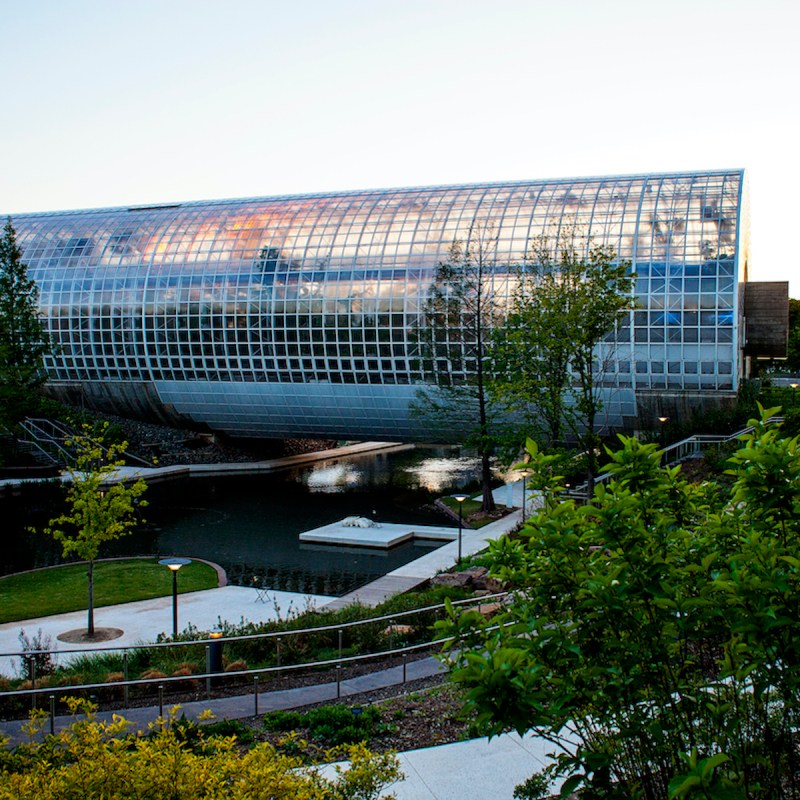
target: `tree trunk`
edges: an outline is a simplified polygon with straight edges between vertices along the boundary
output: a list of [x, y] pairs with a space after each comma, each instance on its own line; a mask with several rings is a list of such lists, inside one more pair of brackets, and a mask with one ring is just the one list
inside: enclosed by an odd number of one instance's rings
[[93, 571], [94, 563], [92, 559], [89, 563], [87, 572], [88, 586], [88, 609], [87, 634], [89, 637], [93, 637], [95, 632], [94, 624], [93, 601]]
[[481, 471], [482, 493], [482, 503], [481, 510], [484, 512], [491, 512], [495, 510], [495, 504], [492, 492], [491, 481], [492, 483], [491, 462], [490, 454], [487, 452], [481, 452]]

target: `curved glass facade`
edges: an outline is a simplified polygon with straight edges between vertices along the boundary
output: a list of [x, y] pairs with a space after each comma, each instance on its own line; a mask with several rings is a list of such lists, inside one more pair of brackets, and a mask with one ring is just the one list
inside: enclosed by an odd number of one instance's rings
[[39, 286], [41, 309], [57, 349], [47, 362], [52, 392], [123, 413], [191, 420], [234, 435], [414, 439], [421, 431], [407, 409], [421, 382], [410, 336], [437, 264], [446, 259], [453, 241], [466, 239], [474, 225], [490, 226], [497, 240], [494, 260], [499, 272], [522, 260], [533, 238], [572, 224], [596, 244], [610, 244], [637, 272], [637, 309], [619, 332], [605, 380], [608, 425], [634, 419], [642, 392], [734, 391], [740, 378], [739, 283], [745, 279], [747, 253], [744, 173], [740, 170], [355, 192], [22, 215], [12, 217], [29, 271]]

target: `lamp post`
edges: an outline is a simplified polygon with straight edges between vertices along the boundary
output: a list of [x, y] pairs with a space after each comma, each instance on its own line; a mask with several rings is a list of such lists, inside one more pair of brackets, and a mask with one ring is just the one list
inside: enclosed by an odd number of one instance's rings
[[173, 607], [173, 638], [176, 638], [178, 633], [178, 625], [177, 572], [183, 566], [189, 564], [192, 560], [188, 558], [178, 557], [160, 559], [158, 563], [168, 567], [172, 573], [173, 583], [172, 587]]
[[463, 519], [463, 504], [469, 495], [461, 493], [453, 495], [453, 497], [458, 503], [459, 514], [458, 521], [459, 525], [458, 530], [458, 548], [457, 565], [460, 566], [462, 557], [462, 541]]
[[670, 419], [665, 416], [659, 416], [658, 420], [660, 424], [660, 448], [662, 451], [660, 463], [660, 466], [667, 464], [665, 451], [666, 445], [666, 425]]
[[790, 387], [792, 389], [791, 398], [792, 396], [791, 407], [794, 408], [795, 402], [795, 394], [799, 384], [797, 383], [792, 383], [791, 382]]
[[660, 441], [662, 449], [665, 447], [666, 429], [666, 424], [669, 420], [669, 418], [665, 416], [659, 416], [658, 420], [660, 424]]
[[522, 477], [522, 520], [524, 523], [526, 516], [526, 480], [532, 473], [530, 469], [525, 468], [518, 471]]

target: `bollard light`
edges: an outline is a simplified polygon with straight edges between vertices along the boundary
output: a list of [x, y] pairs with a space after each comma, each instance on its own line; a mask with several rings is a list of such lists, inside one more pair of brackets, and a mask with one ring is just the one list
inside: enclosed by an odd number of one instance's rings
[[223, 671], [223, 643], [222, 639], [223, 635], [223, 631], [211, 631], [209, 634], [210, 643], [209, 644], [209, 662], [207, 666], [207, 672], [219, 673]]

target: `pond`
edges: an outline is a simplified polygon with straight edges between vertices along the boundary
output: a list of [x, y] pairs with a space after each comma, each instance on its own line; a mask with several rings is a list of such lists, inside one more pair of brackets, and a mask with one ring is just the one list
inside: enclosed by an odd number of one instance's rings
[[[383, 522], [405, 522], [434, 525], [452, 524], [432, 505], [437, 496], [477, 485], [478, 460], [456, 448], [418, 447], [404, 451], [347, 457], [269, 475], [184, 479], [151, 485], [146, 494], [145, 522], [129, 537], [108, 545], [106, 555], [179, 554], [215, 561], [227, 571], [229, 582], [239, 585], [259, 585], [278, 590], [331, 595], [342, 595], [422, 555], [438, 543], [409, 543], [387, 550], [300, 544], [299, 533], [355, 514]], [[5, 543], [2, 574], [60, 562], [60, 548], [44, 535], [27, 531], [30, 527], [40, 531], [59, 510], [60, 488], [50, 486], [0, 500], [6, 520], [11, 520]]]

